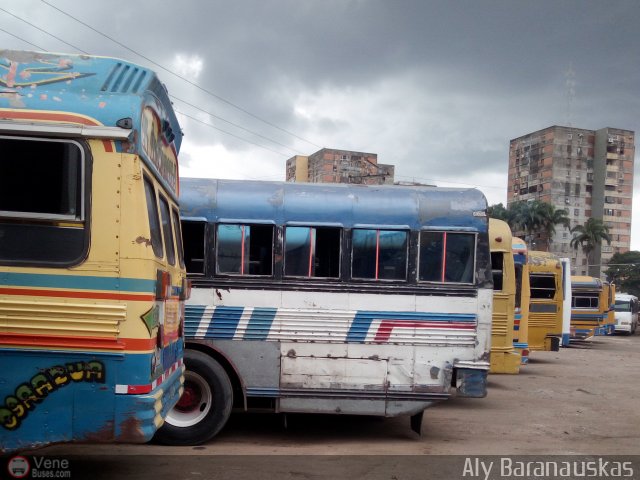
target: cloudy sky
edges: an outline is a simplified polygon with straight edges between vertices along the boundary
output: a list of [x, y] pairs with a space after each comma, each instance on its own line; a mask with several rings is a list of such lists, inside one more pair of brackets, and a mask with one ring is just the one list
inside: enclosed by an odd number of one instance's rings
[[[493, 0], [184, 0], [170, 3], [163, 0], [118, 0], [83, 2], [71, 0], [0, 0], [0, 47], [115, 56], [153, 68], [168, 86], [185, 132], [181, 161], [181, 175], [227, 178], [284, 180], [286, 159], [296, 154], [307, 155], [325, 147], [378, 153], [379, 162], [396, 164], [396, 180], [412, 180], [444, 186], [472, 185], [482, 189], [490, 203], [505, 202], [509, 140], [555, 124], [590, 129], [613, 127], [640, 131], [640, 1], [542, 0], [531, 1]], [[633, 222], [632, 249], [640, 249], [640, 222]], [[640, 182], [636, 182], [634, 213], [640, 211]]]

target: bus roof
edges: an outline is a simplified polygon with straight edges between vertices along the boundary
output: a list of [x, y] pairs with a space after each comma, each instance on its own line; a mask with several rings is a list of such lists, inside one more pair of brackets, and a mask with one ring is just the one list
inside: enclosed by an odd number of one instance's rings
[[493, 253], [495, 251], [511, 252], [512, 246], [512, 234], [510, 228], [506, 222], [494, 218], [490, 218], [489, 221], [490, 245], [490, 249]]
[[512, 237], [512, 249], [513, 253], [526, 254], [528, 249], [526, 243], [521, 238], [517, 237]]
[[561, 267], [560, 259], [554, 254], [549, 252], [529, 250], [528, 255], [528, 264], [536, 266], [546, 266], [550, 267], [557, 268]]
[[454, 228], [470, 231], [487, 231], [486, 200], [483, 194], [476, 189], [400, 186], [370, 186], [347, 184], [323, 184], [182, 178], [180, 202], [182, 218], [206, 220], [212, 222], [250, 222], [289, 225], [297, 224], [354, 227], [380, 226], [417, 229], [425, 227], [440, 228]]
[[[133, 122], [140, 121], [140, 113], [145, 95], [153, 95], [166, 105], [170, 104], [166, 89], [153, 71], [129, 62], [113, 58], [96, 56], [8, 50], [0, 50], [0, 107], [20, 109], [75, 112], [97, 120], [106, 126], [115, 126], [119, 119], [131, 118]], [[174, 142], [178, 152], [182, 136], [177, 119], [171, 110], [170, 119], [175, 137]], [[132, 105], [132, 96], [141, 98], [137, 105]]]
[[177, 155], [181, 147], [182, 132], [165, 87], [153, 71], [129, 62], [113, 58], [95, 56], [8, 50], [0, 50], [0, 128], [2, 124], [22, 122], [26, 131], [33, 131], [35, 125], [49, 127], [53, 121], [58, 125], [75, 125], [109, 127], [128, 133], [129, 141], [116, 146], [131, 153], [135, 150], [161, 178], [173, 195], [177, 194]]
[[615, 295], [615, 299], [617, 300], [621, 300], [630, 301], [634, 299], [636, 300], [638, 299], [637, 296], [631, 294], [623, 293], [616, 293]]
[[594, 289], [601, 290], [603, 285], [602, 281], [597, 278], [589, 276], [571, 276], [572, 289]]

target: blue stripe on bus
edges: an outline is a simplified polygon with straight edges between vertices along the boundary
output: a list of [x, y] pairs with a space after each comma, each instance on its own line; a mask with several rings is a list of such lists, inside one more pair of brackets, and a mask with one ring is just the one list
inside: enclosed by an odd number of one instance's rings
[[191, 337], [195, 337], [197, 331], [204, 315], [205, 309], [206, 307], [203, 305], [185, 305], [185, 322], [184, 326], [185, 332], [185, 336]]
[[243, 338], [245, 340], [266, 340], [277, 312], [277, 308], [254, 308], [252, 313]]
[[605, 315], [601, 314], [572, 314], [571, 316], [571, 320], [583, 320], [596, 321], [601, 320], [606, 317], [606, 313]]
[[206, 333], [206, 338], [229, 339], [233, 339], [239, 322], [244, 310], [244, 307], [235, 307], [217, 306], [214, 311]]
[[62, 288], [86, 290], [128, 291], [135, 292], [155, 292], [156, 280], [129, 278], [86, 276], [63, 275], [37, 274], [6, 272], [0, 273], [0, 284], [21, 287]]
[[391, 320], [425, 322], [441, 322], [445, 323], [458, 322], [464, 322], [475, 323], [477, 315], [471, 314], [439, 313], [413, 312], [386, 312], [364, 311], [358, 311], [355, 316], [347, 335], [346, 341], [356, 343], [364, 343], [371, 324], [375, 320]]

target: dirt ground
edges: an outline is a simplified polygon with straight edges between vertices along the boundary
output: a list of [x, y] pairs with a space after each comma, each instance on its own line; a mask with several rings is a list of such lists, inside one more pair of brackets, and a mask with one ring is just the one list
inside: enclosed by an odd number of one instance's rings
[[530, 363], [522, 368], [520, 375], [491, 375], [489, 393], [485, 399], [454, 398], [425, 411], [422, 437], [410, 431], [408, 418], [385, 419], [368, 417], [313, 415], [240, 414], [234, 414], [222, 433], [208, 444], [197, 447], [165, 447], [157, 445], [56, 445], [38, 451], [43, 455], [95, 455], [106, 454], [129, 455], [324, 455], [560, 455], [570, 454], [591, 455], [640, 455], [640, 335], [628, 336], [617, 335], [612, 337], [599, 337], [583, 345], [563, 349], [559, 352], [532, 352]]

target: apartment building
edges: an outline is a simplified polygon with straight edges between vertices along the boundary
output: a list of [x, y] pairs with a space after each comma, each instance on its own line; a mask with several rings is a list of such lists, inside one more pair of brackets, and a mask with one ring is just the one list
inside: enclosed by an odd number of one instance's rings
[[344, 150], [324, 148], [308, 156], [294, 156], [286, 161], [286, 181], [299, 182], [326, 183], [344, 183], [374, 185], [387, 184], [394, 184], [395, 167], [391, 165], [378, 163], [377, 154]]
[[[571, 227], [556, 226], [556, 233], [549, 244], [549, 251], [572, 260], [573, 274], [601, 276], [606, 267], [602, 268], [614, 253], [629, 252], [632, 216], [633, 174], [635, 148], [633, 131], [614, 128], [605, 128], [593, 130], [559, 126], [553, 126], [511, 140], [509, 152], [508, 205], [516, 201], [541, 200], [567, 211], [571, 220]], [[591, 266], [581, 249], [576, 250], [570, 246], [572, 235], [569, 229], [584, 223], [591, 217], [601, 219], [608, 226], [612, 240], [611, 245], [603, 244], [600, 251], [594, 253]], [[532, 249], [546, 247], [548, 241], [541, 232], [528, 240]]]

